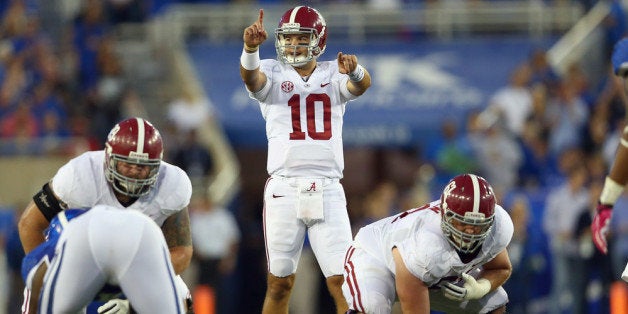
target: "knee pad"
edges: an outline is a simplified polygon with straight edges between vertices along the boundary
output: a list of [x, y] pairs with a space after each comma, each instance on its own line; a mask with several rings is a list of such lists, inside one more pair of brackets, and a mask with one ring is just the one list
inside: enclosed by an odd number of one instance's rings
[[270, 265], [269, 270], [271, 274], [277, 277], [285, 277], [293, 274], [296, 270], [296, 264], [293, 260], [285, 258], [280, 258], [270, 261]]

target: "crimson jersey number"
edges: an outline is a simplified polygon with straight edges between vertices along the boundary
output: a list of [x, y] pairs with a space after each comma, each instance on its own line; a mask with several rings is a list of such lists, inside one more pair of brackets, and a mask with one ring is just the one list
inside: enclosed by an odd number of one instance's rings
[[[331, 120], [331, 102], [329, 96], [326, 94], [310, 94], [305, 98], [306, 114], [307, 135], [314, 140], [328, 140], [332, 137]], [[304, 140], [306, 137], [306, 133], [302, 131], [301, 125], [301, 113], [300, 109], [301, 103], [300, 94], [295, 94], [289, 99], [288, 104], [291, 108], [292, 130], [290, 134], [290, 140]], [[316, 131], [315, 106], [317, 102], [322, 103], [323, 107], [323, 131], [319, 132]]]

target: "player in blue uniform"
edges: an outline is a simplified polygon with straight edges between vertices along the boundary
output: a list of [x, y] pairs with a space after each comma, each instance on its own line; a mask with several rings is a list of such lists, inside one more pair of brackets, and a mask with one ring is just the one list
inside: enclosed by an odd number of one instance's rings
[[[148, 217], [135, 211], [126, 211], [102, 205], [98, 205], [88, 211], [73, 209], [63, 211], [53, 218], [45, 234], [46, 241], [30, 252], [24, 259], [22, 267], [22, 275], [27, 286], [25, 302], [23, 306], [23, 313], [49, 312], [73, 312], [86, 308], [86, 313], [131, 313], [130, 303], [141, 312], [152, 312], [164, 309], [169, 313], [184, 313], [184, 297], [177, 283], [164, 239], [158, 226]], [[122, 289], [130, 296], [127, 301]], [[137, 280], [138, 276], [147, 279]], [[34, 297], [30, 296], [31, 290]]]

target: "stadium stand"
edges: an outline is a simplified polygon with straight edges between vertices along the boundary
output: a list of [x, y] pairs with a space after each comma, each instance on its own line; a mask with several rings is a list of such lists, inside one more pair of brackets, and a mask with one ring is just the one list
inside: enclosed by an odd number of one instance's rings
[[[375, 78], [366, 98], [348, 106], [345, 127], [345, 184], [350, 213], [355, 222], [365, 217], [363, 201], [380, 182], [394, 182], [400, 194], [393, 212], [417, 204], [415, 191], [432, 192], [442, 190], [441, 174], [448, 158], [474, 158], [449, 149], [441, 131], [444, 123], [453, 121], [459, 130], [452, 147], [458, 148], [496, 131], [489, 119], [472, 120], [487, 107], [496, 91], [507, 85], [511, 73], [520, 64], [530, 64], [534, 51], [544, 52], [549, 69], [557, 75], [556, 85], [546, 85], [542, 73], [532, 77], [528, 86], [539, 105], [516, 142], [521, 146], [523, 161], [519, 173], [532, 174], [501, 196], [508, 207], [520, 194], [527, 198], [530, 211], [526, 229], [537, 233], [530, 242], [532, 249], [520, 255], [534, 284], [520, 287], [512, 301], [512, 313], [545, 313], [551, 304], [563, 304], [550, 298], [548, 275], [553, 263], [545, 235], [540, 232], [548, 189], [563, 182], [573, 159], [558, 163], [560, 154], [547, 152], [557, 116], [563, 115], [568, 93], [586, 103], [587, 121], [581, 129], [574, 129], [564, 120], [567, 133], [579, 138], [582, 161], [601, 154], [603, 168], [608, 166], [625, 108], [608, 70], [608, 50], [619, 36], [626, 35], [624, 3], [615, 1], [588, 2], [491, 0], [462, 2], [441, 0], [433, 1], [399, 1], [391, 7], [380, 8], [375, 1], [316, 1], [317, 7], [326, 17], [331, 33], [327, 58], [339, 49], [356, 50]], [[266, 30], [272, 30], [287, 4], [275, 1], [151, 1], [152, 6], [136, 6], [144, 1], [110, 1], [131, 4], [124, 10], [114, 10], [109, 1], [56, 1], [15, 0], [1, 2], [0, 58], [0, 171], [22, 179], [0, 181], [0, 204], [19, 209], [58, 165], [81, 151], [100, 148], [104, 130], [108, 130], [113, 121], [129, 114], [146, 116], [173, 132], [165, 135], [167, 145], [177, 146], [177, 135], [166, 116], [170, 102], [188, 92], [196, 102], [211, 105], [209, 121], [200, 125], [199, 136], [214, 158], [214, 171], [206, 185], [212, 198], [236, 213], [243, 234], [237, 269], [229, 289], [247, 297], [235, 300], [230, 313], [245, 313], [261, 308], [265, 265], [263, 248], [261, 184], [266, 178], [264, 166], [265, 130], [259, 110], [246, 94], [237, 73], [237, 62], [241, 49], [242, 30], [253, 21], [258, 8], [264, 7]], [[608, 307], [609, 284], [597, 275], [586, 279], [592, 292], [588, 305], [593, 313], [604, 313]], [[328, 296], [321, 292], [314, 313], [330, 312]], [[589, 163], [590, 175], [595, 176], [593, 161]]]

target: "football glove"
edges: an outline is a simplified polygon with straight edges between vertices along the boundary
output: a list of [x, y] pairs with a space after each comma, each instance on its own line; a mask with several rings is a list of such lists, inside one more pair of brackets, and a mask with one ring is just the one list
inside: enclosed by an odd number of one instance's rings
[[612, 56], [611, 60], [613, 65], [614, 73], [619, 76], [624, 77], [628, 76], [628, 38], [624, 38], [617, 42], [614, 47]]
[[477, 280], [472, 276], [463, 272], [462, 276], [464, 280], [464, 284], [460, 286], [450, 282], [446, 282], [441, 285], [442, 291], [443, 289], [444, 296], [452, 300], [458, 301], [479, 299], [486, 295], [490, 291], [491, 285], [490, 281], [486, 279], [482, 278]]
[[112, 299], [97, 309], [97, 313], [102, 314], [130, 314], [130, 306], [128, 300], [116, 299]]
[[609, 227], [612, 214], [612, 210], [613, 206], [604, 204], [598, 203], [596, 210], [596, 213], [593, 219], [591, 226], [591, 230], [594, 244], [602, 253], [607, 254], [607, 242], [606, 237], [609, 231]]

